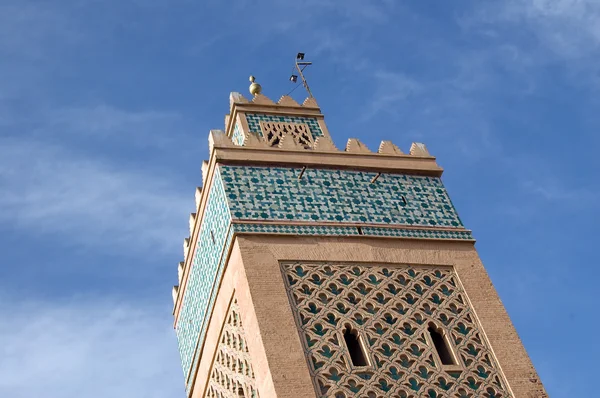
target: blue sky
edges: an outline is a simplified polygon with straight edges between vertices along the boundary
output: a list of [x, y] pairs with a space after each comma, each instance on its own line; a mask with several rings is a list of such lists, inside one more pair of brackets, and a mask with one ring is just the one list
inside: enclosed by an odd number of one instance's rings
[[[600, 277], [595, 248], [600, 197], [599, 170], [600, 2], [591, 0], [476, 1], [240, 0], [221, 1], [161, 0], [49, 1], [1, 0], [0, 5], [0, 300], [0, 397], [181, 397], [185, 395], [172, 323], [170, 288], [175, 282], [189, 215], [194, 209], [194, 189], [201, 184], [200, 162], [208, 157], [207, 132], [222, 127], [230, 90], [247, 93], [248, 75], [255, 74], [266, 95], [276, 99], [294, 87], [287, 81], [296, 51], [304, 51], [315, 64], [307, 75], [337, 146], [343, 148], [348, 137], [358, 137], [374, 151], [382, 139], [391, 139], [406, 152], [413, 141], [424, 142], [446, 170], [443, 180], [466, 226], [474, 231], [479, 253], [551, 397], [588, 396], [600, 350], [594, 335], [600, 326], [596, 283]], [[301, 88], [292, 94], [302, 101]]]

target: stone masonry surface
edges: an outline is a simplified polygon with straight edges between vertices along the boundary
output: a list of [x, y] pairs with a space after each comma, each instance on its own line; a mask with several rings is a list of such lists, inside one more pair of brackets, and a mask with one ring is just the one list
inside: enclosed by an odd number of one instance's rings
[[[450, 267], [420, 266], [390, 266], [355, 264], [290, 262], [281, 264], [291, 306], [294, 310], [297, 326], [318, 397], [348, 398], [353, 397], [390, 397], [413, 398], [421, 397], [490, 398], [510, 397], [502, 375], [454, 271]], [[354, 366], [344, 341], [343, 330], [350, 327], [363, 339], [369, 363], [365, 366]], [[435, 345], [428, 330], [432, 327], [443, 332], [453, 352], [455, 363], [451, 365], [444, 364], [436, 352]]]
[[227, 314], [217, 349], [216, 357], [213, 363], [205, 398], [238, 398], [242, 397], [259, 398], [252, 364], [252, 360], [248, 350], [244, 328], [242, 324], [238, 302], [234, 299]]

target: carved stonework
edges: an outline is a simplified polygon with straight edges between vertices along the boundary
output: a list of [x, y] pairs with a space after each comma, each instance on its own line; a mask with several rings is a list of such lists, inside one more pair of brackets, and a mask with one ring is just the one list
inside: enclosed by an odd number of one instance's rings
[[212, 368], [209, 382], [205, 397], [208, 398], [258, 398], [258, 392], [252, 367], [250, 355], [247, 346], [237, 300], [233, 299], [220, 337], [219, 344]]
[[[509, 397], [503, 378], [454, 271], [450, 267], [419, 266], [376, 266], [328, 263], [284, 263], [282, 268], [289, 296], [318, 397], [348, 398], [353, 397], [413, 397], [492, 398]], [[369, 362], [364, 366], [354, 366], [342, 333], [347, 328], [357, 331]], [[436, 348], [430, 329], [447, 340], [453, 363], [449, 363]]]
[[284, 136], [292, 135], [296, 143], [305, 149], [313, 149], [314, 141], [311, 131], [307, 124], [298, 123], [276, 122], [271, 122], [261, 121], [260, 126], [262, 134], [269, 146], [273, 146], [278, 147]]

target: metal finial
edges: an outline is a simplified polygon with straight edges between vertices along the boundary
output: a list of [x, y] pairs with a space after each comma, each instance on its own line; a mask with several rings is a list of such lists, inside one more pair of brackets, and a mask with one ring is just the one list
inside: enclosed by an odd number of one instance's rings
[[249, 80], [251, 83], [249, 90], [252, 95], [255, 96], [261, 93], [262, 88], [261, 85], [255, 82], [255, 77], [251, 75], [249, 78]]

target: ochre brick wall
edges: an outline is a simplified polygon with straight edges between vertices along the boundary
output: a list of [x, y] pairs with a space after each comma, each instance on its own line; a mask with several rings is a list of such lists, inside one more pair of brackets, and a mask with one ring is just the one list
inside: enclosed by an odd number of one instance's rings
[[257, 236], [239, 236], [235, 246], [235, 256], [240, 256], [247, 279], [248, 293], [252, 303], [246, 303], [256, 315], [255, 333], [259, 334], [265, 356], [263, 365], [268, 366], [272, 379], [274, 391], [260, 391], [262, 397], [312, 397], [316, 396], [302, 346], [287, 295], [280, 268], [280, 261], [306, 261], [361, 262], [369, 264], [400, 264], [444, 266], [453, 267], [489, 342], [491, 349], [514, 397], [546, 397], [545, 393], [534, 368], [478, 256], [473, 244], [464, 242], [421, 241], [413, 240], [360, 238], [328, 238]]

